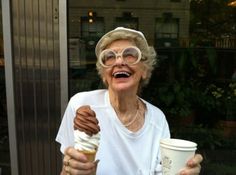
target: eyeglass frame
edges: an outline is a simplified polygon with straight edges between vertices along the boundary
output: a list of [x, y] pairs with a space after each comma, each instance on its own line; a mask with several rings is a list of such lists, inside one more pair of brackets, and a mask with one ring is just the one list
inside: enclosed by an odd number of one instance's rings
[[[121, 57], [124, 60], [127, 65], [132, 66], [130, 65], [134, 65], [138, 63], [139, 63], [142, 58], [142, 54], [139, 48], [135, 46], [129, 46], [125, 48], [119, 53], [116, 53], [114, 50], [110, 49], [106, 49], [101, 52], [98, 59], [99, 59], [99, 62], [103, 67], [108, 68], [113, 67], [115, 65], [116, 61], [119, 58], [117, 57]], [[131, 63], [126, 62], [127, 61], [123, 58], [123, 54], [126, 49], [130, 49], [128, 48], [135, 48], [133, 49], [137, 50], [138, 56], [137, 60], [135, 62]], [[113, 52], [116, 57], [115, 56], [115, 60], [114, 64], [110, 65], [105, 65], [102, 60], [101, 57], [101, 55], [105, 52], [107, 51], [109, 51]]]

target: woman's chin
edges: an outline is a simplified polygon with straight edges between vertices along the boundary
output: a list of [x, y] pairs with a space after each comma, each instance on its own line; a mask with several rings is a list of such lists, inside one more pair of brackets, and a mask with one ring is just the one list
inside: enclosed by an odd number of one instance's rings
[[120, 93], [131, 92], [135, 92], [136, 90], [135, 86], [127, 84], [117, 84], [119, 85], [115, 84], [117, 85], [113, 86], [112, 90], [115, 92]]

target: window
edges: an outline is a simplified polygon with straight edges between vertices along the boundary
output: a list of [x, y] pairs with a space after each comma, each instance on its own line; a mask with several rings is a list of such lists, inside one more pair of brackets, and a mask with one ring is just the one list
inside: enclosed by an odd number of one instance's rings
[[103, 18], [95, 18], [85, 17], [81, 17], [81, 36], [82, 38], [91, 37], [97, 37], [101, 36], [104, 32], [104, 22]]
[[155, 39], [156, 45], [157, 47], [166, 46], [164, 47], [176, 46], [178, 45], [178, 41], [177, 41], [179, 34], [179, 20], [174, 18], [160, 18], [156, 20], [155, 31]]
[[176, 39], [178, 38], [179, 28], [179, 24], [178, 19], [172, 19], [165, 21], [165, 19], [157, 19], [156, 26], [156, 38], [169, 38]]
[[138, 19], [137, 17], [133, 17], [133, 14], [130, 12], [124, 12], [122, 17], [116, 17], [115, 23], [115, 27], [117, 27], [121, 26], [130, 28], [134, 29], [138, 29]]

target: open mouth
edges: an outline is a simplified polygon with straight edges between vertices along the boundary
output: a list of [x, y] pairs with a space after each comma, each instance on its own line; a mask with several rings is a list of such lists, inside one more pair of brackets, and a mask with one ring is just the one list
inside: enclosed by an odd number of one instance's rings
[[127, 78], [131, 76], [131, 73], [122, 71], [120, 72], [116, 72], [111, 75], [115, 78]]

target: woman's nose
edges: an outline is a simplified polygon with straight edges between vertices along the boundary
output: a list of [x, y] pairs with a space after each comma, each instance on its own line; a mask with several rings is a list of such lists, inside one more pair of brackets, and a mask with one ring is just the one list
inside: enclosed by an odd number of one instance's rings
[[126, 62], [125, 61], [121, 55], [120, 55], [116, 57], [116, 64], [121, 65], [122, 65]]

